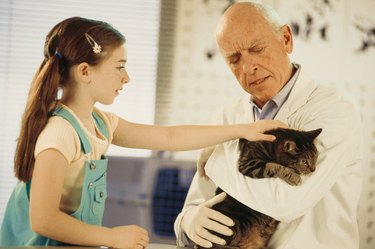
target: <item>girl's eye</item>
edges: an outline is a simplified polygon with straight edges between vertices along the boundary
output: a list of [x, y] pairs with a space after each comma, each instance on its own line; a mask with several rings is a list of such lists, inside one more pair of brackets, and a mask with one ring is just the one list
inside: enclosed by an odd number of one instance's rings
[[126, 72], [125, 66], [120, 66], [115, 68], [118, 70], [118, 74], [122, 77]]

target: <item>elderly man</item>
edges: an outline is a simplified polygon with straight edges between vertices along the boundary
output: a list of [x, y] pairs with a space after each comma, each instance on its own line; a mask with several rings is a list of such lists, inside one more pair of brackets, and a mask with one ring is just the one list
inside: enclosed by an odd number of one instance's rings
[[210, 181], [196, 175], [193, 180], [183, 209], [175, 221], [175, 229], [178, 246], [184, 246], [195, 243], [204, 247], [211, 247], [213, 243], [222, 244], [226, 242], [211, 231], [224, 235], [232, 234], [230, 227], [234, 223], [231, 219], [211, 209], [214, 204], [223, 200], [226, 195], [215, 196], [215, 190], [217, 186], [249, 207], [280, 221], [278, 228], [270, 240], [267, 248], [306, 249], [326, 248], [333, 249], [354, 249], [360, 247], [356, 214], [361, 189], [362, 133], [359, 114], [355, 107], [335, 89], [318, 85], [305, 73], [300, 65], [291, 63], [288, 56], [293, 51], [293, 36], [289, 25], [282, 25], [273, 11], [262, 5], [248, 2], [232, 4], [225, 12], [217, 27], [217, 43], [224, 58], [240, 84], [247, 94], [241, 99], [225, 109], [218, 123], [228, 124], [233, 123], [254, 122], [260, 119], [278, 119], [286, 123], [292, 128], [303, 130], [324, 128], [317, 141], [319, 153], [316, 172], [303, 178], [302, 184], [298, 186], [291, 186], [278, 178], [256, 179], [245, 177], [237, 170], [238, 150], [238, 141], [229, 142], [204, 151], [198, 163], [202, 167], [206, 162], [205, 169]]

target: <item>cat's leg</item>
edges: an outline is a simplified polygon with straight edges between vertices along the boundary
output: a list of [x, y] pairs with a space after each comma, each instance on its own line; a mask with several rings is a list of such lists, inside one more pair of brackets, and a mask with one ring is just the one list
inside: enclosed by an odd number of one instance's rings
[[301, 176], [298, 174], [292, 169], [276, 163], [266, 163], [264, 173], [266, 175], [269, 177], [277, 177], [282, 179], [286, 181], [288, 184], [293, 185], [299, 185], [302, 181]]
[[299, 185], [302, 180], [299, 174], [298, 174], [292, 169], [276, 163], [272, 163], [257, 159], [245, 161], [239, 161], [239, 171], [244, 175], [253, 178], [264, 178], [277, 177], [285, 180], [288, 184], [293, 185]]

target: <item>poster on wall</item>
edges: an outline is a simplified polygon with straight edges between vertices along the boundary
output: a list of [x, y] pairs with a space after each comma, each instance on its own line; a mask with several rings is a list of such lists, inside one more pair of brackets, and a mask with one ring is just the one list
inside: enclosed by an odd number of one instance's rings
[[348, 6], [348, 20], [347, 31], [343, 40], [346, 41], [347, 44], [344, 50], [343, 68], [342, 77], [343, 81], [352, 82], [355, 84], [368, 84], [375, 85], [375, 76], [374, 72], [375, 62], [375, 1], [371, 0], [362, 0], [358, 1], [354, 0], [350, 0]]
[[294, 50], [291, 58], [296, 62], [302, 64], [304, 68], [318, 80], [323, 83], [337, 82], [340, 69], [340, 62], [342, 59], [342, 51], [345, 45], [343, 39], [345, 32], [345, 13], [347, 0], [294, 0], [284, 1], [278, 0], [276, 9], [283, 21], [289, 24], [293, 30], [294, 38]]

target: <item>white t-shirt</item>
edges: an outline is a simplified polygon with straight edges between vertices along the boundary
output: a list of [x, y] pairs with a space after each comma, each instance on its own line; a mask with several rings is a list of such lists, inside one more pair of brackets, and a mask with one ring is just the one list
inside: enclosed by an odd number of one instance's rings
[[[84, 166], [86, 160], [96, 160], [101, 158], [101, 156], [105, 154], [113, 138], [113, 134], [118, 124], [118, 116], [108, 112], [103, 112], [94, 107], [94, 111], [100, 115], [104, 122], [108, 130], [109, 135], [108, 139], [101, 135], [100, 138], [93, 134], [85, 127], [74, 113], [68, 107], [63, 105], [63, 107], [71, 113], [76, 119], [83, 130], [91, 145], [92, 149], [91, 153], [85, 155], [82, 151], [79, 137], [72, 125], [66, 120], [59, 116], [54, 116], [50, 117], [46, 126], [38, 137], [34, 155], [35, 157], [41, 152], [47, 149], [54, 149], [60, 152], [65, 157], [69, 164], [66, 170], [64, 181], [60, 206], [60, 210], [61, 210], [69, 214], [77, 210], [80, 204], [82, 187], [84, 175]], [[99, 128], [95, 127], [97, 133], [100, 134]]]

